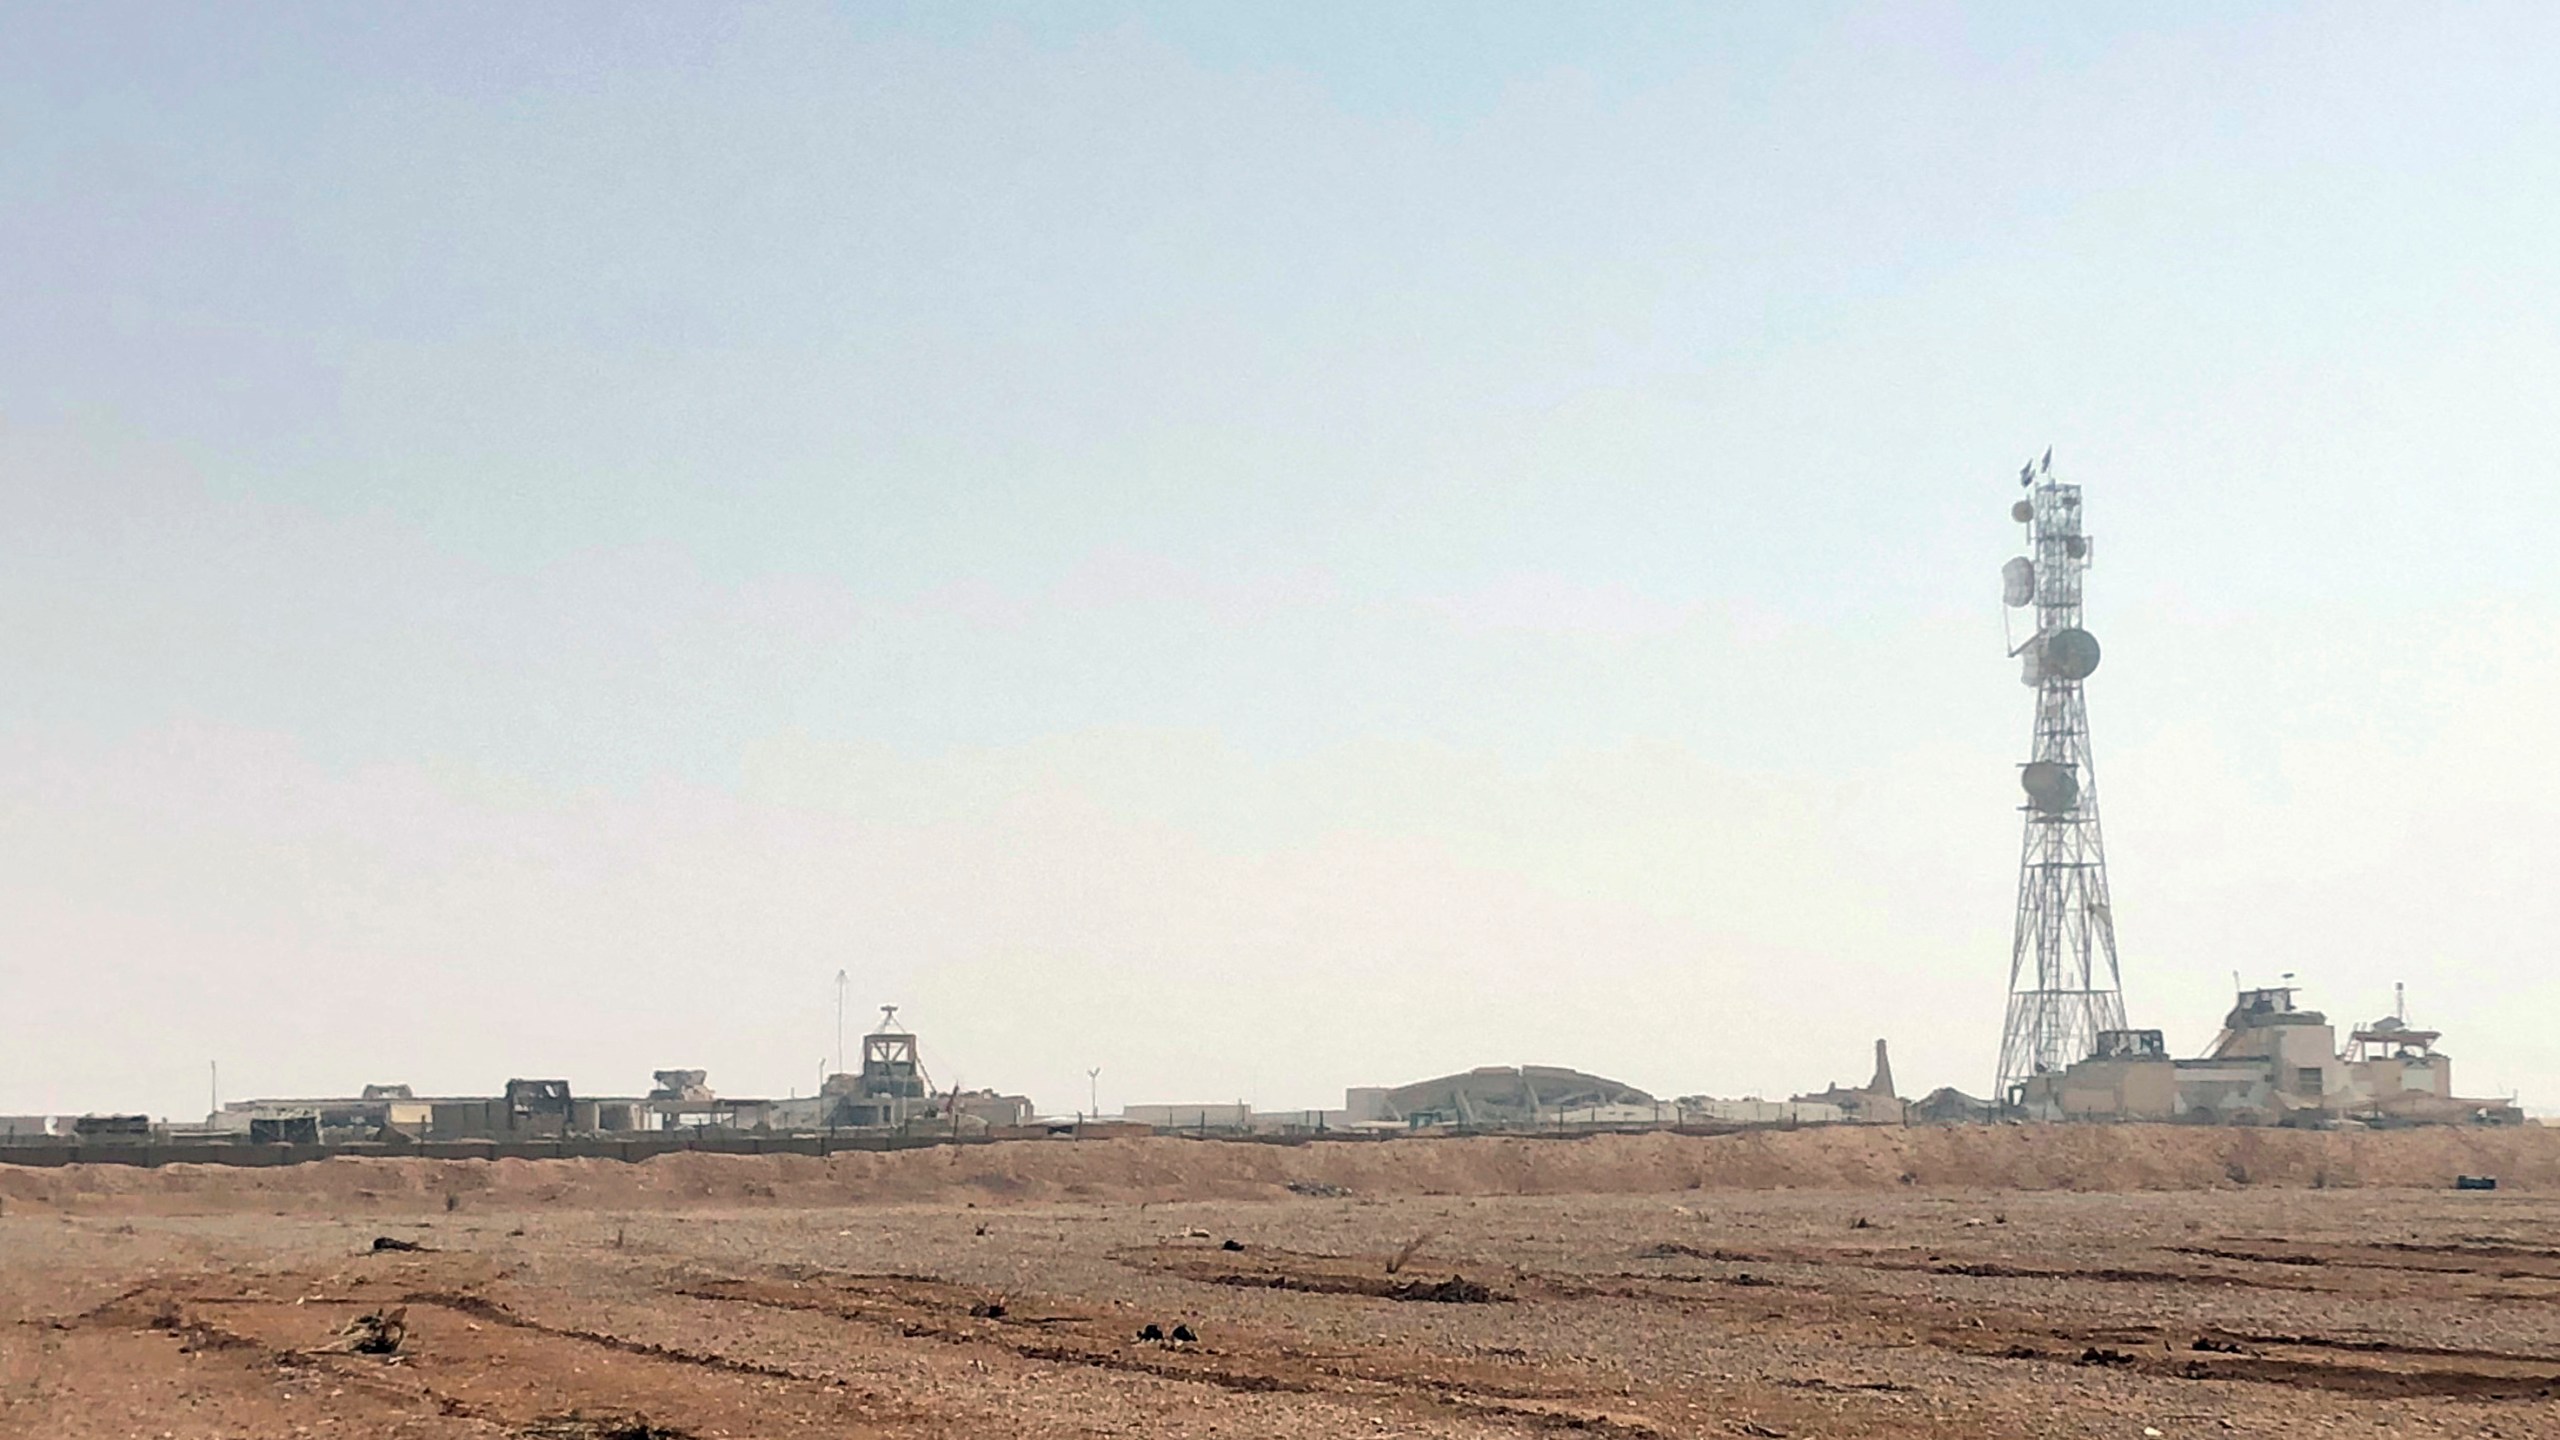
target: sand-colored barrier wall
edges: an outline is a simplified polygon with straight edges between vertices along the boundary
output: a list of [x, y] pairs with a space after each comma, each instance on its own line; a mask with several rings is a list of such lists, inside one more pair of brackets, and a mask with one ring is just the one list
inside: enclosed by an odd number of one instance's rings
[[336, 1159], [265, 1170], [206, 1165], [0, 1167], [0, 1203], [10, 1211], [161, 1214], [263, 1212], [376, 1214], [470, 1204], [474, 1209], [545, 1205], [638, 1209], [696, 1207], [1283, 1198], [1291, 1185], [1339, 1187], [1354, 1196], [1648, 1193], [1728, 1189], [2202, 1190], [2237, 1186], [2449, 1188], [2457, 1174], [2496, 1176], [2502, 1188], [2560, 1190], [2560, 1130], [2538, 1127], [2330, 1133], [2137, 1125], [1910, 1128], [1841, 1127], [1722, 1135], [1614, 1134], [1576, 1138], [1474, 1137], [1275, 1145], [1166, 1137], [1014, 1142], [834, 1156], [673, 1154], [636, 1162], [593, 1159], [532, 1160]]

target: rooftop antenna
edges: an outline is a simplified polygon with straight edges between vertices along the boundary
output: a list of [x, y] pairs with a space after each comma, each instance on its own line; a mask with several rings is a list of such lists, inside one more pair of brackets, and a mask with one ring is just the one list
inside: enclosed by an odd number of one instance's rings
[[2022, 680], [2037, 696], [2030, 760], [2021, 767], [2023, 833], [2008, 1002], [1999, 1057], [1998, 1095], [2006, 1101], [2033, 1075], [2059, 1071], [2095, 1052], [2099, 1033], [2126, 1028], [2083, 685], [2099, 664], [2100, 646], [2083, 622], [2083, 576], [2092, 559], [2078, 485], [2053, 479], [2050, 448], [2021, 469], [2020, 484], [2028, 493], [2011, 505], [2011, 517], [2026, 528], [2027, 552], [2003, 566], [2004, 600], [2011, 609], [2033, 608], [2037, 628], [2026, 642], [2010, 652], [2022, 660]]
[[2395, 994], [2394, 1017], [2405, 1025], [2406, 1021], [2405, 992], [2405, 982], [2395, 982]]
[[1098, 1078], [1100, 1067], [1096, 1066], [1088, 1069], [1089, 1087], [1089, 1102], [1092, 1107], [1090, 1114], [1093, 1119], [1099, 1120], [1098, 1095]]
[[840, 968], [835, 978], [836, 994], [836, 1072], [845, 1074], [846, 1068], [845, 1028], [847, 995], [849, 984], [849, 975], [845, 969]]

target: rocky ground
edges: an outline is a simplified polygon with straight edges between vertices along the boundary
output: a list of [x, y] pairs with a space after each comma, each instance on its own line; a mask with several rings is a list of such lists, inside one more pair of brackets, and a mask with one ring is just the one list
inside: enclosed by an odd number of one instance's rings
[[433, 1203], [251, 1213], [168, 1176], [156, 1206], [131, 1203], [149, 1185], [118, 1176], [115, 1205], [12, 1202], [0, 1216], [0, 1435], [35, 1437], [518, 1437], [522, 1440], [857, 1436], [1885, 1436], [2560, 1435], [2560, 1200], [2545, 1192], [2241, 1187], [2143, 1193], [1887, 1187], [1812, 1191], [1687, 1188], [1652, 1194], [1373, 1194], [1321, 1180], [1259, 1198], [1188, 1201], [966, 1198], [903, 1202], [611, 1205], [423, 1184]]

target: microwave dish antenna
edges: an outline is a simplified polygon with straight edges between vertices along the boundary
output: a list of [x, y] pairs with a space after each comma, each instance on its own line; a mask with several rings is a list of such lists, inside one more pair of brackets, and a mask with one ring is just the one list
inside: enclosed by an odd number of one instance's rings
[[2089, 678], [2099, 665], [2100, 648], [2094, 636], [2084, 629], [2067, 627], [2048, 635], [2042, 645], [2045, 668], [2065, 680], [2075, 683]]

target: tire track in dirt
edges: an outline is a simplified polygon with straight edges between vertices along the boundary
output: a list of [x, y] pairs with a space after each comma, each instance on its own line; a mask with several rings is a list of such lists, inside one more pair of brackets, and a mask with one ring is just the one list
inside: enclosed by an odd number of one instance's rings
[[[776, 1406], [770, 1389], [757, 1393], [756, 1404], [779, 1434], [834, 1437], [879, 1434], [882, 1422], [919, 1422], [929, 1417], [871, 1395], [860, 1396], [860, 1414], [845, 1413], [857, 1403], [835, 1377], [539, 1319], [477, 1291], [399, 1285], [386, 1277], [346, 1287], [296, 1286], [292, 1295], [241, 1294], [227, 1286], [211, 1294], [180, 1279], [149, 1281], [58, 1325], [168, 1337], [181, 1353], [221, 1360], [240, 1373], [326, 1375], [333, 1400], [354, 1392], [390, 1415], [470, 1421], [516, 1434], [575, 1434], [613, 1417], [602, 1433], [688, 1434], [711, 1427], [741, 1400], [655, 1379], [671, 1371], [787, 1387], [798, 1403]], [[278, 1333], [337, 1335], [348, 1318], [390, 1305], [411, 1308], [406, 1337], [393, 1353], [378, 1357], [356, 1354], [345, 1344], [278, 1339]], [[637, 1371], [577, 1363], [544, 1350], [565, 1345], [601, 1351], [644, 1367]], [[536, 1345], [522, 1354], [469, 1333], [483, 1324]], [[438, 1311], [454, 1319], [440, 1330], [421, 1322]]]
[[60, 1323], [65, 1328], [89, 1327], [163, 1333], [178, 1341], [180, 1354], [225, 1356], [244, 1367], [278, 1371], [326, 1371], [339, 1386], [356, 1389], [405, 1412], [496, 1421], [493, 1416], [417, 1381], [413, 1373], [392, 1380], [386, 1366], [356, 1363], [352, 1354], [327, 1347], [279, 1346], [207, 1316], [206, 1307], [284, 1304], [266, 1297], [222, 1296], [182, 1296], [180, 1287], [157, 1281], [135, 1287], [110, 1301]]
[[[2398, 1261], [2366, 1252], [2418, 1247], [2309, 1245], [2298, 1251], [2255, 1251], [2216, 1245], [2162, 1246], [2156, 1254], [2226, 1262], [2216, 1267], [2175, 1268], [2122, 1265], [2066, 1266], [2022, 1264], [2004, 1259], [1960, 1260], [1922, 1248], [1892, 1251], [1805, 1248], [1756, 1252], [1700, 1251], [1682, 1246], [1654, 1246], [1636, 1253], [1640, 1259], [1690, 1258], [1725, 1263], [1917, 1273], [1959, 1278], [2057, 1281], [2119, 1285], [2226, 1287], [2320, 1295], [2375, 1295], [2372, 1281], [2319, 1275], [2328, 1266], [2397, 1272], [2414, 1283], [2445, 1275], [2478, 1276], [2493, 1283], [2468, 1287], [2451, 1297], [2431, 1292], [2429, 1298], [2493, 1304], [2540, 1304], [2560, 1300], [2560, 1286], [2495, 1282], [2560, 1280], [2560, 1266], [2550, 1275], [2528, 1270], [2496, 1270]], [[1832, 1288], [1816, 1281], [1802, 1287], [1827, 1292]], [[1755, 1271], [1755, 1281], [1773, 1278]]]
[[[922, 1277], [837, 1274], [818, 1279], [733, 1279], [668, 1286], [665, 1294], [812, 1314], [889, 1330], [902, 1338], [992, 1346], [1029, 1361], [1109, 1370], [1245, 1393], [1287, 1392], [1393, 1404], [1418, 1404], [1536, 1429], [1559, 1429], [1622, 1437], [1659, 1437], [1671, 1433], [1652, 1417], [1608, 1407], [1589, 1391], [1527, 1385], [1462, 1358], [1404, 1352], [1413, 1369], [1389, 1365], [1385, 1354], [1353, 1350], [1320, 1355], [1272, 1336], [1221, 1326], [1233, 1339], [1221, 1344], [1154, 1344], [1121, 1337], [1117, 1318], [1043, 1302], [1033, 1316], [1012, 1313], [1018, 1299]], [[1001, 1304], [1001, 1315], [971, 1314]]]
[[[2171, 1246], [2176, 1253], [2261, 1265], [2311, 1269], [2331, 1267], [2404, 1272], [2415, 1275], [2471, 1275], [2502, 1281], [2560, 1281], [2560, 1254], [2526, 1247], [2476, 1247], [2387, 1242], [2369, 1243], [2323, 1243], [2269, 1238], [2240, 1240], [2220, 1245]], [[2534, 1298], [2560, 1298], [2560, 1292], [2546, 1289], [2533, 1291], [2511, 1290], [2499, 1293], [2530, 1295]], [[2251, 1244], [2260, 1248], [2229, 1248], [2233, 1244]]]
[[[1859, 1293], [1821, 1284], [1766, 1286], [1792, 1291], [1784, 1301], [1713, 1291], [1659, 1289], [1665, 1278], [1619, 1273], [1612, 1285], [1593, 1285], [1589, 1277], [1516, 1270], [1504, 1281], [1522, 1301], [1599, 1299], [1649, 1301], [1724, 1315], [1738, 1324], [1821, 1321], [1879, 1335], [1916, 1334], [1938, 1348], [1982, 1359], [2059, 1362], [2186, 1380], [2225, 1380], [2304, 1387], [2368, 1397], [2548, 1399], [2560, 1389], [2560, 1357], [2405, 1345], [2346, 1337], [2252, 1335], [2202, 1328], [2181, 1352], [2170, 1331], [2156, 1328], [2059, 1328], [2009, 1319], [2001, 1311], [1962, 1306], [1937, 1296], [1902, 1298]], [[1203, 1246], [1161, 1245], [1115, 1257], [1196, 1283], [1277, 1288], [1388, 1299], [1377, 1280], [1384, 1258], [1364, 1255], [1312, 1255], [1260, 1246], [1231, 1251]], [[2245, 1284], [2226, 1274], [2036, 1267], [1838, 1251], [1744, 1252], [1708, 1251], [1718, 1262], [1911, 1271], [1969, 1279], [2105, 1280], [2114, 1284]], [[1946, 1311], [1967, 1309], [1965, 1322], [1948, 1323]], [[2332, 1289], [2279, 1283], [2261, 1289]]]

